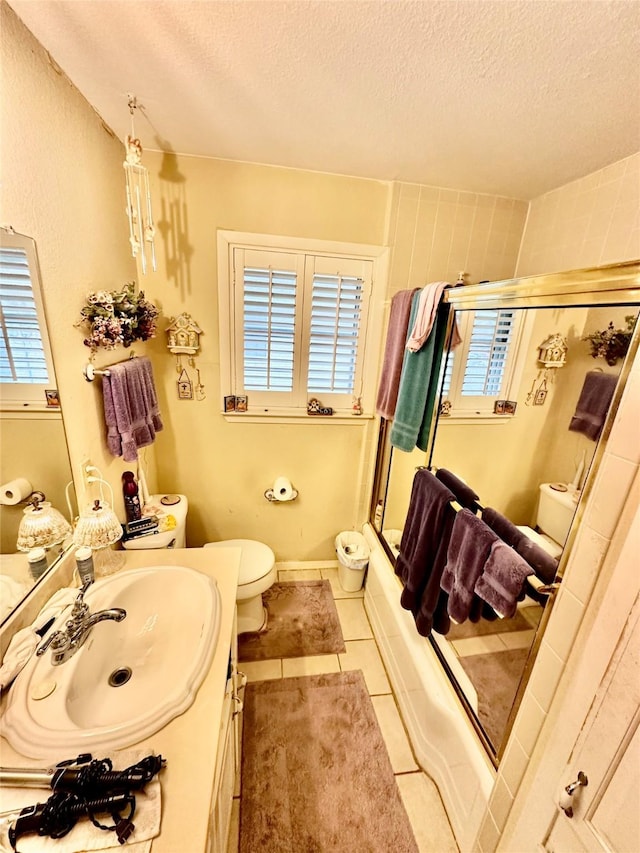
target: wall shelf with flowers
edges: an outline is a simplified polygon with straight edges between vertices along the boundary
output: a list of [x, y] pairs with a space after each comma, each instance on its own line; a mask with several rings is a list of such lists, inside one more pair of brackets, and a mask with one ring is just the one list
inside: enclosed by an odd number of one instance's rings
[[581, 339], [590, 343], [591, 353], [592, 358], [603, 358], [609, 366], [614, 366], [618, 360], [623, 359], [627, 353], [631, 340], [636, 319], [636, 315], [625, 316], [626, 329], [615, 329], [613, 322], [610, 322], [605, 330], [595, 332]]
[[91, 349], [91, 359], [100, 350], [112, 350], [120, 345], [126, 348], [136, 341], [145, 341], [156, 336], [156, 322], [160, 312], [154, 304], [146, 299], [143, 291], [135, 292], [135, 282], [128, 282], [120, 291], [108, 291], [102, 290], [90, 293], [87, 297], [86, 303], [81, 310], [81, 320], [75, 325], [88, 331], [83, 344]]

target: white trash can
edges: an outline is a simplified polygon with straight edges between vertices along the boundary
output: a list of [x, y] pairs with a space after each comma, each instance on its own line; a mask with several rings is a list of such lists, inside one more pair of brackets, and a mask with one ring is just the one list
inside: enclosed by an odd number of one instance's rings
[[343, 531], [336, 537], [335, 548], [339, 564], [339, 581], [343, 590], [347, 592], [355, 592], [361, 589], [369, 559], [370, 552], [363, 535], [356, 531]]

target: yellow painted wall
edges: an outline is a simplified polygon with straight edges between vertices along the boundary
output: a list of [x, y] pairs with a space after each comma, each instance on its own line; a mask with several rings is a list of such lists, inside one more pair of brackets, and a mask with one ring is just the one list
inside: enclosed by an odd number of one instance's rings
[[[122, 507], [119, 492], [120, 472], [128, 466], [107, 454], [99, 382], [87, 384], [81, 372], [88, 355], [81, 331], [73, 327], [88, 291], [96, 289], [114, 289], [136, 277], [136, 266], [129, 253], [122, 164], [124, 148], [5, 2], [1, 4], [1, 95], [0, 108], [2, 179], [0, 198], [3, 224], [11, 224], [17, 231], [35, 238], [40, 264], [47, 320], [74, 475], [79, 478], [81, 460], [88, 457], [110, 478], [116, 489], [116, 507]], [[98, 357], [97, 364], [118, 360], [121, 354], [107, 353]]]
[[[176, 360], [164, 348], [164, 334], [152, 346], [165, 430], [156, 441], [159, 485], [165, 491], [185, 492], [190, 502], [187, 535], [190, 546], [228, 538], [254, 538], [270, 545], [280, 560], [334, 559], [333, 539], [338, 532], [362, 522], [362, 451], [375, 422], [363, 419], [347, 424], [325, 424], [304, 420], [301, 424], [226, 422], [221, 412], [224, 389], [220, 387], [219, 360], [216, 232], [221, 229], [383, 245], [388, 186], [380, 182], [209, 159], [165, 155], [150, 152], [144, 157], [151, 174], [155, 215], [158, 222], [158, 271], [145, 276], [144, 290], [161, 305], [166, 319], [188, 310], [204, 331], [197, 363], [207, 399], [201, 401], [176, 398]], [[289, 477], [299, 492], [297, 501], [285, 504], [269, 503], [263, 495], [279, 474]], [[195, 381], [195, 369], [187, 367]]]
[[[57, 416], [44, 416], [37, 417], [3, 419], [1, 427], [2, 439], [0, 446], [0, 469], [3, 483], [23, 477], [30, 482], [34, 490], [43, 492], [50, 503], [68, 517], [64, 488], [71, 478], [67, 457], [66, 441], [61, 418]], [[8, 554], [16, 552], [18, 527], [23, 516], [24, 505], [0, 506], [0, 553]]]

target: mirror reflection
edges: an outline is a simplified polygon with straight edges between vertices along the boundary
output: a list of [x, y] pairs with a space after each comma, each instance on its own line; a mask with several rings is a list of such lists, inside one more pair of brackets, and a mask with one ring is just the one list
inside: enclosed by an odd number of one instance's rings
[[448, 353], [441, 369], [440, 404], [430, 451], [405, 453], [389, 447], [388, 437], [379, 456], [388, 457], [388, 478], [381, 477], [377, 490], [379, 528], [391, 554], [397, 559], [405, 523], [410, 523], [412, 488], [416, 471], [426, 468], [449, 487], [455, 498], [454, 508], [469, 507], [516, 551], [527, 554], [536, 571], [524, 581], [513, 617], [500, 612], [500, 601], [492, 607], [475, 593], [470, 612], [461, 612], [445, 597], [449, 619], [439, 620], [436, 609], [431, 637], [470, 710], [483, 731], [491, 751], [499, 754], [515, 699], [549, 595], [548, 585], [553, 581], [593, 458], [637, 317], [638, 307], [619, 306], [467, 310], [455, 312], [463, 343]]
[[[71, 483], [72, 476], [54, 370], [48, 343], [47, 329], [34, 241], [9, 229], [0, 230], [0, 296], [2, 339], [0, 351], [0, 411], [2, 438], [0, 453], [0, 624], [8, 617], [60, 554], [72, 509], [68, 505], [67, 492], [70, 501], [75, 502]], [[62, 519], [54, 511], [61, 513]]]

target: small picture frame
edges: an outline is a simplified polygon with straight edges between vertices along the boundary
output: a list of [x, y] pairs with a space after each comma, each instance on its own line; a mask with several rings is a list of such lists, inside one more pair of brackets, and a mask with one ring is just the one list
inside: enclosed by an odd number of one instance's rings
[[536, 393], [534, 399], [534, 405], [539, 406], [544, 405], [546, 399], [547, 393], [547, 389], [539, 389]]
[[224, 397], [224, 413], [232, 412], [236, 410], [236, 395], [229, 395]]
[[517, 405], [517, 401], [512, 401], [506, 400], [508, 401], [504, 401], [504, 413], [510, 415], [514, 415], [516, 411]]
[[494, 414], [505, 414], [505, 409], [506, 401], [502, 400], [497, 400], [494, 404]]
[[46, 403], [47, 407], [54, 408], [60, 408], [60, 402], [58, 393], [58, 389], [45, 389], [45, 395]]
[[245, 395], [237, 395], [236, 398], [236, 412], [247, 412], [248, 406], [248, 397]]

